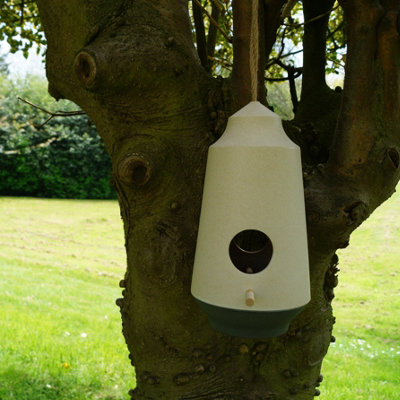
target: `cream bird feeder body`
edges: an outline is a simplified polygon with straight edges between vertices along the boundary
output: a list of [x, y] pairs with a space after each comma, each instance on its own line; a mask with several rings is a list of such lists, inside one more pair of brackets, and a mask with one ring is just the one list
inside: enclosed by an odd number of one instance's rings
[[234, 336], [259, 338], [277, 336], [286, 332], [290, 322], [310, 300], [309, 269], [305, 212], [300, 150], [285, 134], [279, 117], [258, 102], [252, 102], [229, 118], [225, 133], [209, 149], [192, 283], [192, 293], [201, 307], [208, 315], [211, 327]]

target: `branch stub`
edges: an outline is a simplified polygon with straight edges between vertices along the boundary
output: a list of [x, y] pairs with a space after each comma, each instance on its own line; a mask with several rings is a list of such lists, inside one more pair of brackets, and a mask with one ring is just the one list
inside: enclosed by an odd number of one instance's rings
[[118, 174], [121, 181], [128, 185], [136, 184], [135, 185], [141, 186], [145, 184], [149, 181], [151, 173], [151, 169], [150, 164], [144, 157], [138, 154], [131, 154], [126, 157], [119, 163], [118, 168]]
[[96, 62], [93, 56], [88, 52], [82, 49], [77, 55], [74, 61], [74, 69], [77, 76], [80, 82], [84, 87], [88, 88], [92, 87], [95, 81], [97, 73], [97, 67]]

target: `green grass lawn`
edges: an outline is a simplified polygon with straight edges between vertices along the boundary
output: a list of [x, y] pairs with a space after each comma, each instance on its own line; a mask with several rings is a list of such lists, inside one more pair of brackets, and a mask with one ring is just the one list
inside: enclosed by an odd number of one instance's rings
[[396, 400], [400, 398], [400, 195], [396, 194], [385, 203], [358, 229], [352, 234], [349, 248], [339, 252], [340, 263], [339, 284], [335, 291], [336, 297], [333, 302], [334, 311], [336, 322], [333, 333], [337, 340], [330, 348], [323, 365], [324, 382], [321, 386], [321, 400]]
[[112, 201], [77, 201], [10, 198], [0, 198], [0, 400], [25, 400], [54, 399], [61, 400], [128, 399], [127, 391], [135, 385], [134, 375], [121, 331], [120, 314], [114, 300], [121, 295], [118, 283], [124, 274], [125, 262], [122, 227], [117, 203]]
[[[107, 400], [128, 399], [127, 392], [136, 384], [121, 331], [121, 319], [115, 301], [120, 295], [118, 284], [125, 271], [125, 259], [122, 228], [117, 202], [111, 201], [46, 200], [42, 199], [0, 198], [0, 356], [0, 400], [68, 400]], [[389, 200], [359, 229], [352, 235], [350, 247], [340, 253], [340, 282], [333, 305], [337, 319], [334, 331], [337, 341], [331, 347], [323, 365], [324, 380], [321, 386], [321, 400], [384, 399], [400, 399], [400, 248], [400, 195]]]

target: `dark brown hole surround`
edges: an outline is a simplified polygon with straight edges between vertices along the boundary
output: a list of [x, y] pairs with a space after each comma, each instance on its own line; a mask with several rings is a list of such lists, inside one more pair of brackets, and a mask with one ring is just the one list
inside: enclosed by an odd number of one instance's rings
[[84, 59], [82, 59], [80, 63], [81, 72], [83, 77], [83, 78], [87, 79], [90, 77], [91, 73], [91, 69], [88, 61]]
[[393, 148], [389, 148], [391, 149], [388, 149], [387, 153], [390, 160], [394, 169], [397, 169], [399, 166], [400, 162], [400, 158], [399, 154], [397, 150]]
[[74, 66], [75, 72], [81, 84], [88, 88], [92, 86], [96, 78], [97, 70], [96, 62], [92, 55], [85, 51], [81, 51], [76, 57], [74, 62]]
[[146, 183], [149, 177], [148, 176], [148, 170], [146, 164], [136, 163], [137, 164], [133, 166], [132, 171], [132, 181], [135, 183], [140, 185]]
[[229, 245], [229, 255], [232, 262], [237, 269], [244, 273], [251, 274], [260, 272], [268, 266], [271, 260], [273, 252], [273, 246], [269, 237], [264, 233], [258, 230], [248, 229], [240, 232], [234, 236]]
[[118, 174], [121, 181], [128, 185], [136, 185], [141, 186], [145, 184], [149, 181], [151, 173], [151, 169], [150, 165], [147, 160], [143, 157], [139, 155], [135, 154], [130, 154], [121, 161], [118, 166]]

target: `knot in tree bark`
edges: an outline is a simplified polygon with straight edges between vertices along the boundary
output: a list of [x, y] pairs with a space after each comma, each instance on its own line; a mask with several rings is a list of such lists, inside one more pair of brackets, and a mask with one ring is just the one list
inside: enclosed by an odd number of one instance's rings
[[96, 61], [94, 55], [90, 54], [90, 52], [86, 50], [83, 50], [76, 55], [74, 62], [74, 69], [77, 76], [80, 82], [85, 88], [89, 89], [93, 87], [96, 79], [97, 71], [97, 66]]
[[133, 185], [142, 186], [146, 184], [149, 180], [151, 176], [152, 169], [148, 160], [143, 156], [139, 154], [130, 154], [123, 158], [118, 165], [118, 175], [120, 179], [124, 184], [129, 185]]

